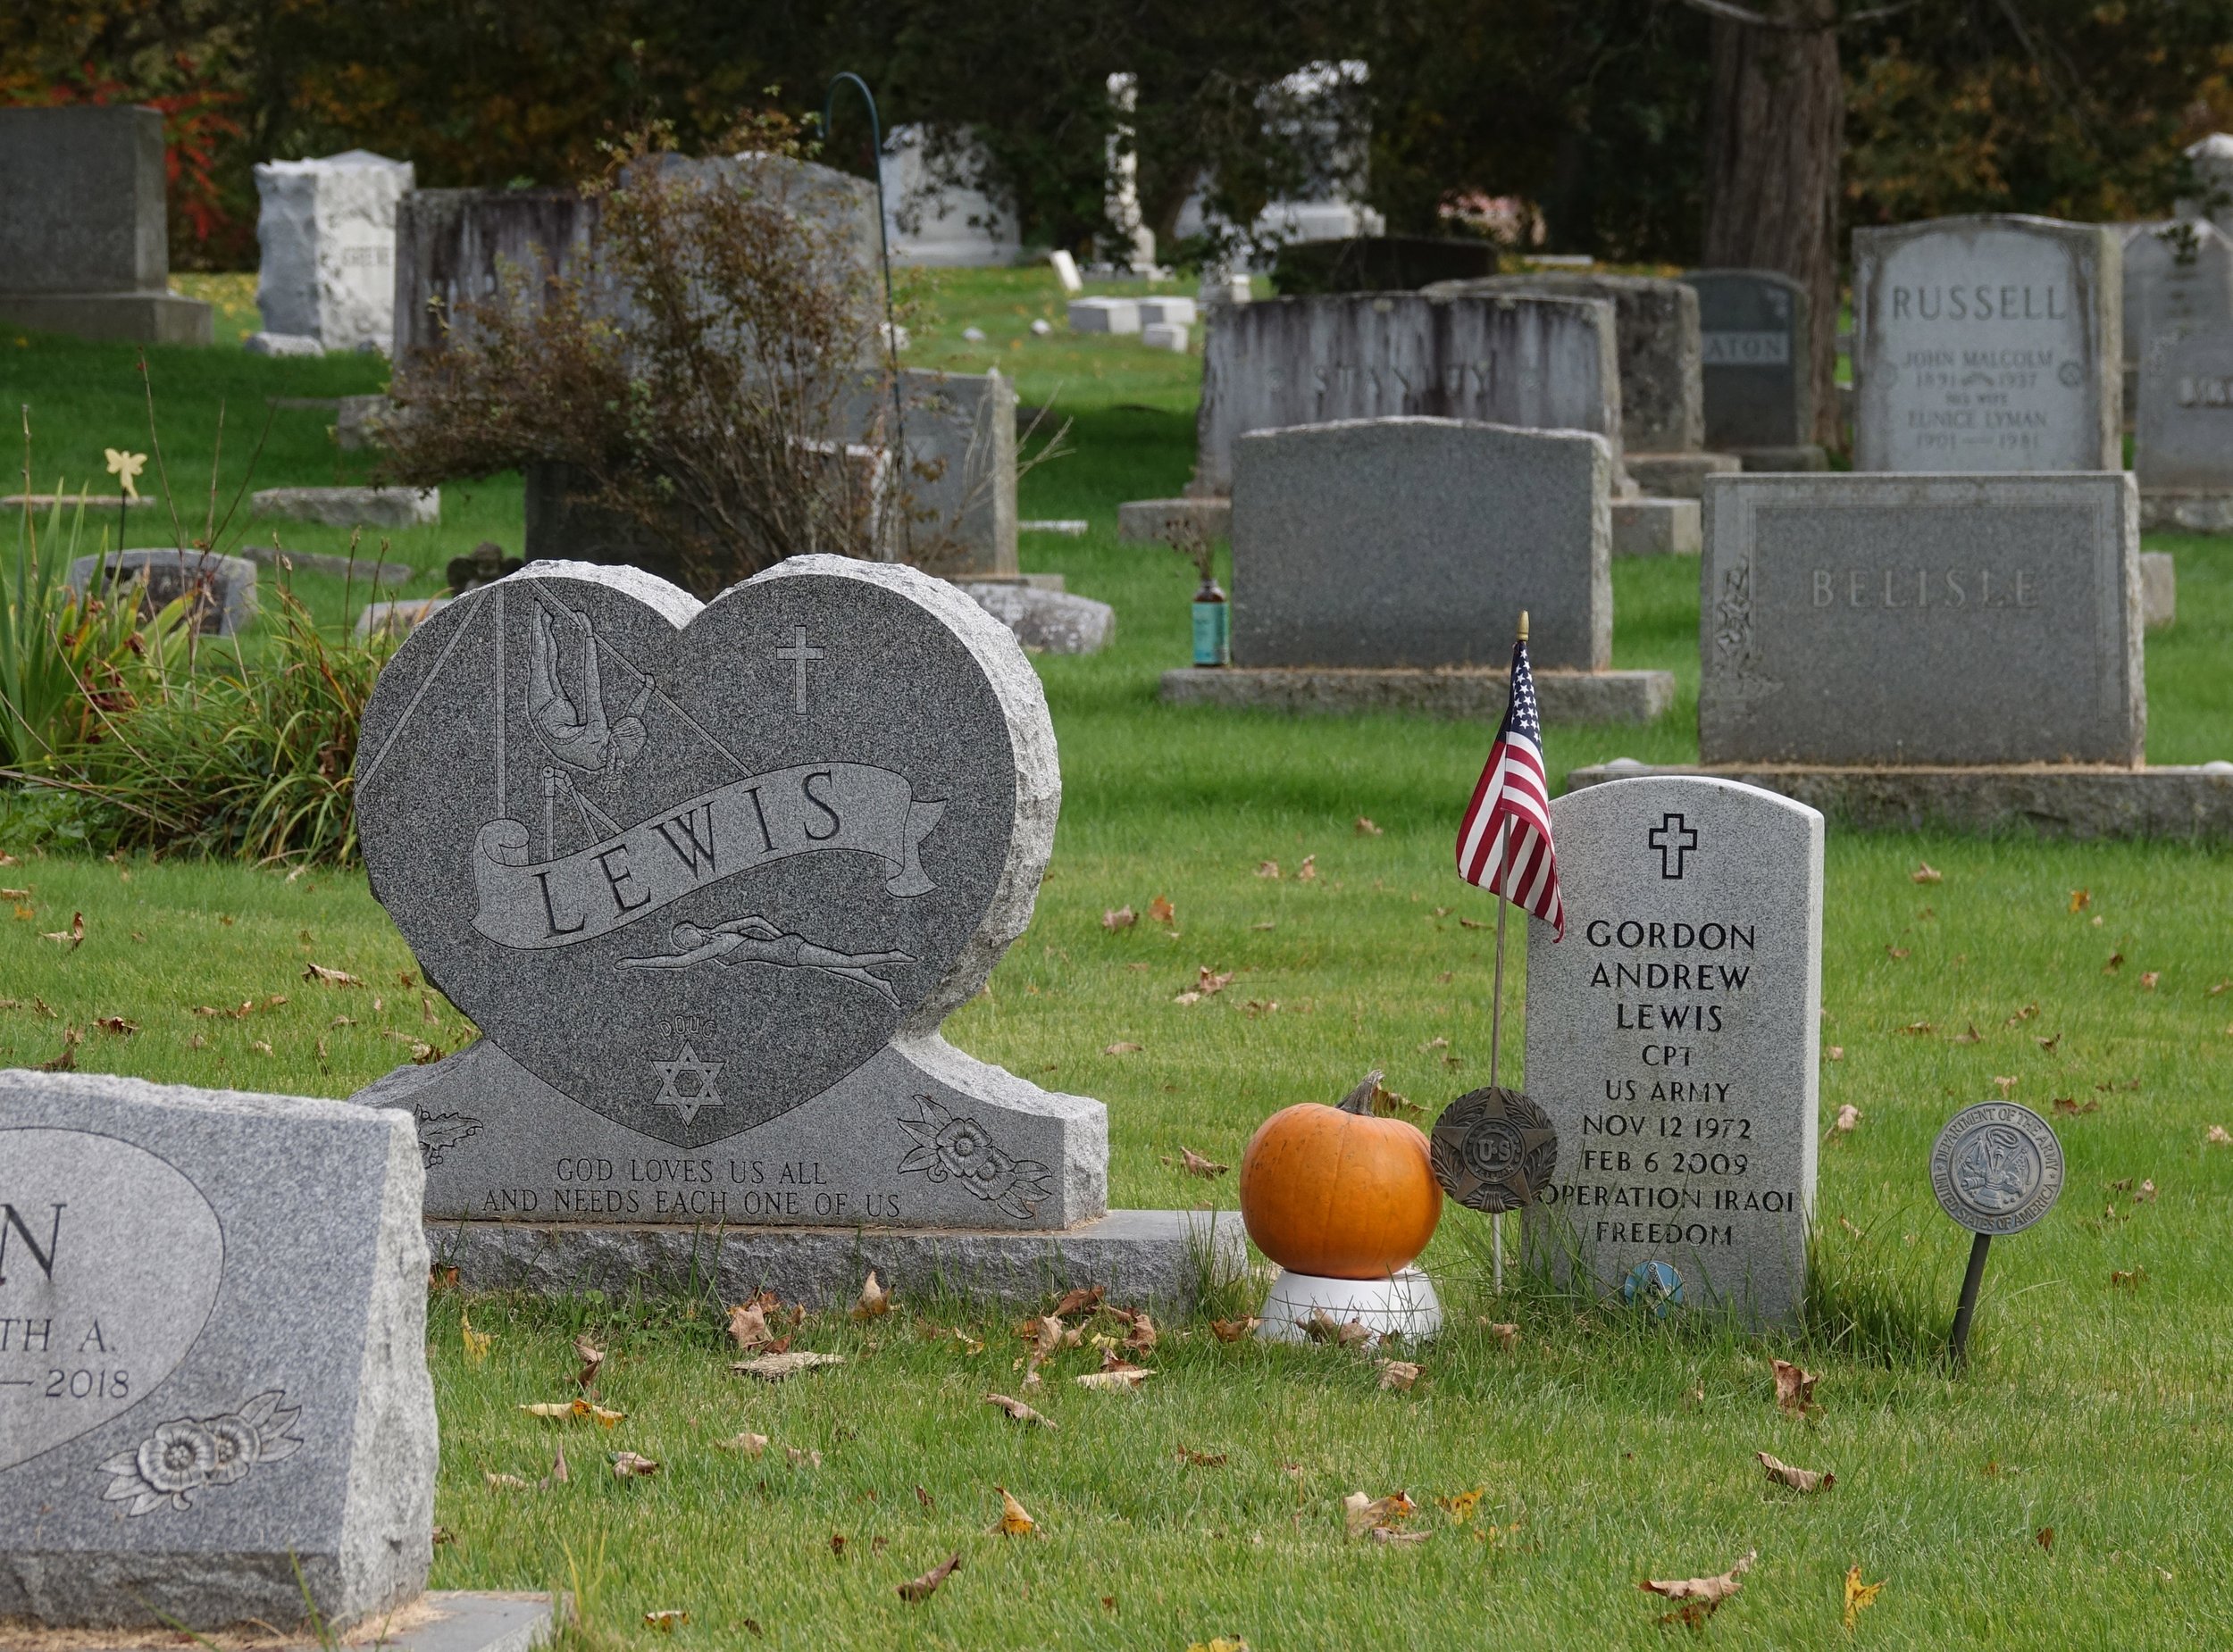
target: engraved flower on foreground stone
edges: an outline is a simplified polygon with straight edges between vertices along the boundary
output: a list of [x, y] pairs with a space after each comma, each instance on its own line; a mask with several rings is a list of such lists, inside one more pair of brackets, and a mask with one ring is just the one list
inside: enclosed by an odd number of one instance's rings
[[191, 1419], [178, 1419], [160, 1424], [140, 1448], [135, 1462], [140, 1476], [153, 1489], [167, 1494], [184, 1494], [206, 1482], [219, 1463], [219, 1449], [215, 1439], [202, 1424]]

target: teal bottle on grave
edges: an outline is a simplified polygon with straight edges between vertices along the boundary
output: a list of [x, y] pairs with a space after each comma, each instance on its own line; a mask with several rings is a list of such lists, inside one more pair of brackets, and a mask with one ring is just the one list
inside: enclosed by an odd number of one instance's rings
[[1192, 600], [1193, 665], [1198, 668], [1225, 666], [1230, 663], [1230, 602], [1213, 579], [1206, 576]]

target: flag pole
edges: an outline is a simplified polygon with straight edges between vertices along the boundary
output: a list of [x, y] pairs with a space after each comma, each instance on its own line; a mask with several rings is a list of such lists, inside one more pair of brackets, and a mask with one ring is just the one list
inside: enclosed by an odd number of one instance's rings
[[[1510, 904], [1505, 887], [1497, 890], [1489, 1081], [1491, 1089], [1499, 1083], [1502, 986], [1504, 973], [1507, 914]], [[1492, 1214], [1493, 1293], [1501, 1295], [1504, 1267], [1501, 1212]], [[1500, 821], [1498, 842], [1493, 864], [1498, 867], [1500, 885], [1509, 886], [1509, 867], [1504, 857], [1510, 832], [1510, 820]], [[1525, 643], [1528, 633], [1528, 612], [1520, 612], [1518, 630], [1518, 642]]]

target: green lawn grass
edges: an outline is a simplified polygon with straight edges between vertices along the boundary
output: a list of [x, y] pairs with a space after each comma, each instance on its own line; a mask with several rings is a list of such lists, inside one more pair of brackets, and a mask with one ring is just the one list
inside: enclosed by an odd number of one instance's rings
[[[980, 1401], [987, 1389], [1024, 1394], [1012, 1315], [912, 1300], [868, 1326], [811, 1318], [799, 1341], [852, 1361], [773, 1389], [731, 1376], [715, 1302], [433, 1298], [431, 1342], [444, 1430], [437, 1585], [583, 1589], [596, 1641], [626, 1646], [1173, 1647], [1242, 1635], [1255, 1648], [1665, 1646], [1638, 1579], [1712, 1573], [1756, 1548], [1758, 1566], [1699, 1639], [1730, 1647], [2210, 1646], [2228, 1634], [2233, 1150], [2205, 1137], [2233, 1120], [2233, 957], [2222, 849], [1830, 832], [1827, 847], [1819, 1232], [1806, 1336], [1772, 1343], [1579, 1306], [1534, 1283], [1488, 1297], [1484, 1224], [1453, 1207], [1428, 1255], [1451, 1314], [1414, 1391], [1385, 1392], [1360, 1355], [1219, 1344], [1201, 1322], [1168, 1326], [1138, 1396], [1078, 1389], [1091, 1349], [1065, 1354], [1029, 1398], [1059, 1429], [1024, 1428]], [[1026, 476], [1023, 515], [1087, 517], [1084, 539], [1026, 538], [1025, 560], [1117, 606], [1118, 640], [1100, 657], [1040, 659], [1065, 760], [1064, 817], [1034, 924], [949, 1033], [972, 1053], [1109, 1105], [1113, 1203], [1232, 1208], [1234, 1179], [1192, 1180], [1163, 1162], [1185, 1146], [1229, 1164], [1269, 1110], [1339, 1093], [1368, 1064], [1430, 1111], [1486, 1078], [1487, 903], [1449, 871], [1453, 813], [1486, 745], [1481, 727], [1394, 718], [1310, 721], [1159, 706], [1156, 673], [1185, 657], [1188, 572], [1171, 552], [1116, 543], [1115, 503], [1183, 485], [1191, 458], [1190, 363], [1116, 339], [1008, 340], [1056, 297], [1044, 271], [942, 276], [917, 352], [963, 367], [1016, 355], [1022, 391], [1073, 416], [1073, 455]], [[162, 1080], [344, 1096], [427, 1043], [449, 1050], [468, 1035], [355, 875], [38, 854], [0, 835], [16, 916], [0, 921], [1, 1063], [52, 1061], [76, 1029], [78, 1065]], [[2012, 1097], [2053, 1114], [2070, 1161], [2063, 1203], [2036, 1229], [1995, 1246], [1970, 1375], [1950, 1381], [1934, 1360], [1968, 1246], [1931, 1202], [1923, 1161], [1941, 1122], [2006, 1081]], [[2148, 640], [2152, 756], [2161, 763], [2233, 755], [2221, 653], [2233, 631], [2233, 546], [2177, 539], [2180, 622]], [[1694, 754], [1696, 564], [1618, 564], [1616, 662], [1677, 671], [1684, 704], [1652, 728], [1549, 730], [1554, 769], [1621, 755], [1670, 761]], [[0, 387], [92, 475], [139, 407], [130, 352], [39, 339], [0, 355]], [[377, 363], [259, 363], [224, 347], [154, 357], [167, 455], [207, 468], [214, 405], [377, 388]], [[519, 496], [498, 485], [445, 497], [445, 528], [397, 538], [422, 567], [485, 535], [516, 546]], [[602, 1394], [629, 1417], [611, 1432], [537, 1423], [515, 1406], [569, 1396], [580, 1331], [611, 1350]], [[271, 485], [357, 474], [310, 416], [267, 446], [258, 477]], [[1421, 1505], [1418, 1546], [1346, 1539], [1340, 1498], [1404, 1489]], [[1776, 1412], [1770, 1353], [1821, 1372], [1815, 1418]], [[1811, 1498], [1767, 1486], [1752, 1452], [1837, 1474]], [[532, 1492], [491, 1489], [484, 1473], [539, 1477], [563, 1439], [573, 1480]], [[928, 1603], [906, 1605], [894, 1587], [957, 1552], [963, 1566]], [[1842, 1580], [1852, 1564], [1887, 1587], [1847, 1633]], [[1100, 914], [1161, 895], [1176, 917], [1111, 932]], [[1040, 1520], [1034, 1538], [995, 1537], [1002, 1485]], [[606, 1456], [624, 1448], [662, 1460], [659, 1478], [615, 1481]], [[1237, 972], [1226, 990], [1188, 1007], [1174, 1002], [1202, 967]], [[497, 1339], [483, 1365], [465, 1361], [459, 1311]], [[1461, 1526], [1431, 1500], [1479, 1489], [1479, 1511]], [[776, 1442], [757, 1460], [714, 1448], [744, 1430]], [[305, 980], [310, 963], [361, 976], [359, 989]], [[670, 1641], [640, 1614], [689, 1610]], [[1479, 1322], [1522, 1327], [1508, 1353]], [[81, 947], [49, 940], [84, 914]]]

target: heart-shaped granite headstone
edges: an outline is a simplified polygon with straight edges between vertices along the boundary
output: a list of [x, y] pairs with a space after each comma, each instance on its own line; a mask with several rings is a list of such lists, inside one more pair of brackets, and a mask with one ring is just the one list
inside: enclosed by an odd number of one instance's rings
[[897, 1030], [928, 1031], [975, 989], [1028, 919], [1059, 802], [1053, 737], [1035, 674], [1008, 632], [949, 585], [904, 567], [815, 555], [784, 563], [706, 604], [636, 570], [544, 562], [459, 599], [415, 631], [383, 672], [364, 718], [355, 794], [360, 836], [374, 889], [434, 982], [506, 1053], [565, 1095], [628, 1127], [684, 1147], [723, 1139], [809, 1100], [874, 1055]]
[[216, 1213], [198, 1189], [168, 1162], [132, 1144], [89, 1131], [46, 1128], [0, 1130], [0, 1472], [15, 1466], [107, 1423], [153, 1394], [183, 1359], [207, 1321], [223, 1275], [223, 1242]]

